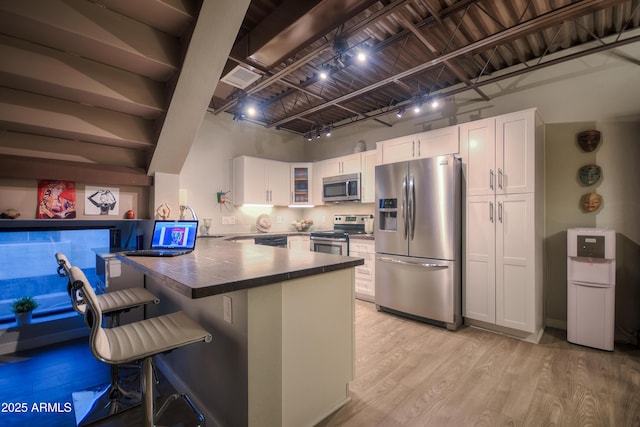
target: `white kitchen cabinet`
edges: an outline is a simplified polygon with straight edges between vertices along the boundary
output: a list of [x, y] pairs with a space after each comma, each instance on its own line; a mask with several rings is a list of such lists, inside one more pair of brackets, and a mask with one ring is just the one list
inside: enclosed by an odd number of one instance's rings
[[351, 239], [349, 245], [349, 256], [358, 257], [364, 259], [365, 264], [355, 268], [355, 294], [356, 298], [372, 302], [375, 300], [375, 241], [371, 240], [357, 239]]
[[[514, 194], [502, 195], [496, 198], [496, 265], [495, 269], [496, 299], [496, 324], [505, 327], [531, 333], [536, 333], [536, 322], [541, 321], [541, 301], [536, 301], [536, 281], [541, 279], [535, 270], [536, 262], [535, 209], [533, 193]], [[535, 313], [538, 308], [540, 313]]]
[[543, 331], [542, 294], [543, 160], [543, 132], [535, 130], [542, 125], [534, 109], [460, 125], [461, 148], [463, 153], [463, 166], [467, 183], [464, 250], [465, 268], [463, 287], [463, 314], [466, 323], [500, 331], [534, 342], [538, 341]]
[[431, 157], [449, 154], [457, 154], [459, 151], [459, 144], [458, 125], [448, 127], [406, 136], [380, 142], [377, 144], [379, 164], [386, 164], [415, 159]]
[[535, 216], [534, 193], [494, 196], [472, 196], [467, 198], [466, 209], [466, 222], [467, 236], [466, 243], [465, 296], [463, 306], [465, 317], [531, 333], [535, 332], [535, 265]]
[[466, 195], [470, 196], [490, 194], [495, 194], [495, 148], [496, 144], [495, 137], [495, 117], [466, 123], [459, 126], [460, 141], [463, 155], [463, 168], [466, 179]]
[[465, 254], [465, 289], [463, 301], [463, 312], [465, 317], [495, 324], [495, 296], [496, 292], [495, 277], [495, 262], [496, 258], [495, 249], [496, 238], [495, 227], [495, 197], [491, 195], [466, 197], [466, 218], [465, 225], [466, 229]]
[[288, 249], [293, 250], [310, 251], [310, 237], [307, 235], [289, 235], [287, 239], [288, 245]]
[[281, 206], [285, 206], [289, 205], [290, 195], [289, 191], [290, 187], [290, 172], [289, 163], [246, 156], [242, 156], [233, 159], [233, 188], [232, 197], [235, 205], [250, 204], [261, 204]]
[[361, 191], [362, 196], [361, 201], [363, 203], [375, 203], [375, 167], [377, 163], [377, 150], [371, 150], [362, 153], [362, 162]]
[[526, 110], [497, 117], [480, 120], [460, 125], [460, 139], [465, 166], [467, 187], [466, 196], [486, 194], [490, 193], [501, 194], [508, 194], [530, 192], [536, 191], [535, 179], [536, 181], [535, 163], [530, 160], [535, 158], [536, 134], [536, 127], [541, 126], [535, 110]]
[[362, 164], [361, 166], [362, 158], [361, 153], [355, 153], [353, 154], [339, 157], [325, 160], [323, 161], [324, 165], [324, 177], [332, 176], [355, 173], [362, 173]]
[[313, 163], [312, 178], [312, 201], [315, 206], [324, 205], [323, 196], [323, 180], [325, 168], [326, 161], [317, 161]]
[[290, 165], [290, 176], [291, 192], [290, 205], [309, 205], [313, 203], [313, 184], [312, 186], [313, 170], [312, 163], [294, 163]]

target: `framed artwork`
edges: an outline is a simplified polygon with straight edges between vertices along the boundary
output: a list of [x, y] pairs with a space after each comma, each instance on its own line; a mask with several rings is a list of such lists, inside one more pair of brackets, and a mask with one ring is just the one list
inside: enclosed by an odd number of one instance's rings
[[119, 188], [113, 188], [99, 187], [85, 186], [85, 215], [104, 215], [119, 216]]
[[58, 180], [38, 180], [38, 206], [37, 219], [70, 219], [76, 217], [76, 193], [75, 182]]

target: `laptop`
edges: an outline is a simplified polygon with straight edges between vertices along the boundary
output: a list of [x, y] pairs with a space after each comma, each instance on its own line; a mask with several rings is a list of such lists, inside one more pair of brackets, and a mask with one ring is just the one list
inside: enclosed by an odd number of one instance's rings
[[169, 257], [187, 254], [193, 251], [195, 246], [198, 228], [198, 220], [155, 220], [150, 249], [144, 249], [120, 252], [121, 254], [129, 256]]

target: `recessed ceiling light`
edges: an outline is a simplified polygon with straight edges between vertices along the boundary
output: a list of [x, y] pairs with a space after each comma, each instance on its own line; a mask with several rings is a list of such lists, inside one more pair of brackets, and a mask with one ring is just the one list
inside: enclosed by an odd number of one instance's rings
[[365, 52], [361, 51], [359, 51], [357, 55], [357, 58], [359, 62], [365, 62], [367, 58], [367, 56]]

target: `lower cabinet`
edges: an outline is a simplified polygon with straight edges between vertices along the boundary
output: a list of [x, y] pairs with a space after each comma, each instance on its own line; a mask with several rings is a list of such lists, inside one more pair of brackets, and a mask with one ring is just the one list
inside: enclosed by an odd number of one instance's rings
[[355, 272], [355, 297], [367, 301], [374, 302], [375, 294], [375, 243], [373, 240], [351, 239], [350, 244], [349, 255], [356, 257], [363, 258], [365, 262], [364, 265], [356, 267]]
[[307, 235], [289, 235], [287, 239], [288, 245], [288, 250], [295, 250], [310, 251], [310, 237]]
[[537, 219], [536, 211], [540, 204], [536, 202], [534, 193], [492, 196], [468, 196], [466, 204], [465, 276], [464, 285], [463, 312], [467, 323], [474, 324], [473, 320], [482, 322], [481, 326], [494, 325], [509, 329], [504, 331], [532, 341], [538, 341], [542, 332], [542, 256], [541, 225]]

